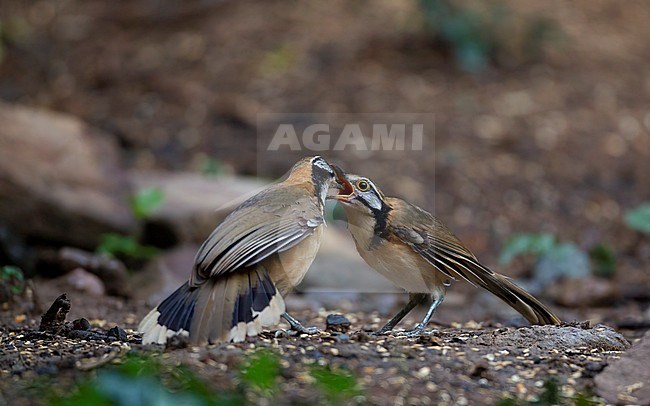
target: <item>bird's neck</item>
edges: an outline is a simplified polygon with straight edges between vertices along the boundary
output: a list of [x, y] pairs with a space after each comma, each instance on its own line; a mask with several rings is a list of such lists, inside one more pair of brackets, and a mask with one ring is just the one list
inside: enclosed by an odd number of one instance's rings
[[345, 211], [349, 230], [357, 246], [368, 249], [374, 236], [375, 220], [374, 216], [370, 213], [358, 210], [356, 208], [343, 205], [344, 211]]
[[390, 208], [387, 206], [381, 210], [370, 212], [359, 210], [354, 207], [343, 205], [344, 210], [346, 214], [348, 224], [348, 228], [354, 239], [357, 244], [365, 249], [371, 249], [380, 241], [384, 239], [387, 225], [387, 218]]

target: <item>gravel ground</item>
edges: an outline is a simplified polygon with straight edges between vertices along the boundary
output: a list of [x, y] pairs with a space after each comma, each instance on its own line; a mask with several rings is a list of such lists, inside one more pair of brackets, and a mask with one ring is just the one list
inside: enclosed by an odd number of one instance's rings
[[[313, 336], [287, 334], [285, 330], [271, 331], [247, 342], [203, 347], [190, 347], [177, 343], [164, 349], [160, 346], [142, 346], [133, 329], [137, 321], [135, 315], [147, 310], [124, 302], [117, 313], [105, 313], [108, 320], [90, 319], [92, 334], [81, 337], [71, 335], [69, 330], [56, 333], [37, 331], [40, 318], [4, 311], [0, 331], [0, 387], [4, 400], [12, 399], [12, 404], [42, 404], [30, 388], [42, 376], [56, 376], [58, 385], [66, 385], [107, 364], [120, 362], [128, 352], [155, 354], [165, 363], [188, 366], [218, 391], [234, 390], [238, 384], [238, 371], [246, 355], [261, 348], [272, 349], [281, 355], [280, 390], [272, 402], [283, 404], [305, 404], [323, 401], [312, 387], [308, 372], [314, 364], [348, 370], [356, 377], [361, 388], [360, 395], [349, 401], [375, 404], [494, 404], [506, 397], [532, 401], [537, 399], [549, 378], [557, 381], [562, 395], [568, 398], [591, 391], [595, 377], [611, 362], [619, 358], [630, 345], [623, 336], [606, 326], [573, 323], [561, 326], [532, 326], [519, 328], [472, 322], [447, 326], [431, 325], [431, 334], [411, 338], [400, 335], [376, 336], [368, 334], [383, 321], [377, 313], [355, 313], [343, 314], [350, 322], [350, 330], [333, 331], [327, 330]], [[77, 313], [97, 307], [113, 310], [120, 299], [75, 295], [73, 303], [87, 302], [88, 306], [75, 309]], [[325, 330], [328, 312], [302, 311], [295, 316]], [[126, 330], [127, 337], [105, 333], [116, 321]], [[262, 401], [252, 392], [246, 394], [255, 403]]]

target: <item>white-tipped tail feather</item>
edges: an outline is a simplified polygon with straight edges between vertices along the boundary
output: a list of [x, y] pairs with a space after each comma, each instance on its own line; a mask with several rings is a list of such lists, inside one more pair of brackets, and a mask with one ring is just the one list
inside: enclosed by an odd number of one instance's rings
[[260, 311], [253, 310], [252, 313], [253, 320], [246, 323], [241, 321], [231, 328], [229, 336], [229, 339], [234, 342], [241, 342], [248, 336], [256, 336], [262, 331], [264, 327], [271, 327], [278, 324], [282, 315], [285, 311], [285, 302], [278, 292], [269, 301], [269, 305]]
[[178, 335], [189, 337], [193, 344], [214, 343], [227, 340], [237, 342], [245, 340], [247, 336], [255, 336], [265, 328], [277, 325], [285, 309], [285, 302], [270, 277], [264, 270], [254, 269], [250, 271], [230, 275], [194, 288], [184, 284], [144, 317], [138, 328], [143, 334], [142, 344], [165, 344], [170, 337]]
[[165, 326], [158, 324], [158, 320], [160, 313], [156, 307], [143, 319], [138, 328], [138, 331], [144, 332], [142, 339], [142, 344], [165, 344], [168, 338], [178, 335], [183, 336], [189, 336], [189, 332], [183, 329], [176, 331], [170, 329]]

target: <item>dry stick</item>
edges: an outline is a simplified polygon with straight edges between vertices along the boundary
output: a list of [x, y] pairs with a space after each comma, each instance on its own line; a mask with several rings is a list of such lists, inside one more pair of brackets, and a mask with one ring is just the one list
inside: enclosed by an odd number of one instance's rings
[[122, 353], [124, 349], [120, 346], [116, 346], [117, 350], [104, 355], [99, 359], [90, 362], [82, 363], [78, 361], [76, 366], [78, 370], [84, 371], [88, 371], [99, 367], [107, 364], [118, 358]]

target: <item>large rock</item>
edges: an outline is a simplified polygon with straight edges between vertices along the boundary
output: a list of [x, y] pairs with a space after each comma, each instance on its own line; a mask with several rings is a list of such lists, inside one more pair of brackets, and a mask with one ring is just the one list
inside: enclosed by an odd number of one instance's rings
[[481, 335], [477, 338], [469, 341], [476, 345], [486, 345], [498, 347], [514, 346], [530, 349], [531, 354], [536, 355], [541, 352], [554, 351], [552, 350], [563, 351], [579, 348], [586, 348], [590, 350], [605, 351], [624, 351], [630, 345], [621, 334], [606, 326], [600, 324], [590, 328], [578, 326], [531, 325], [527, 327], [509, 331], [505, 333], [497, 331]]
[[[130, 174], [130, 178], [135, 190], [140, 191], [151, 188], [160, 188], [164, 195], [164, 204], [147, 219], [149, 225], [148, 229], [161, 234], [169, 234], [173, 244], [204, 241], [220, 221], [240, 203], [265, 187], [269, 183], [259, 179], [229, 176], [209, 177], [195, 173], [183, 172], [135, 171]], [[148, 239], [156, 239], [156, 235], [147, 235]]]
[[15, 232], [27, 237], [86, 248], [93, 248], [98, 243], [100, 235], [107, 232], [131, 232], [136, 226], [126, 199], [128, 192], [125, 174], [120, 166], [117, 147], [110, 137], [70, 116], [19, 106], [0, 103], [0, 222], [8, 225]]
[[600, 374], [595, 378], [596, 388], [596, 392], [610, 403], [623, 405], [632, 404], [650, 404], [650, 332], [646, 332], [646, 334], [636, 343], [618, 360], [614, 361]]

